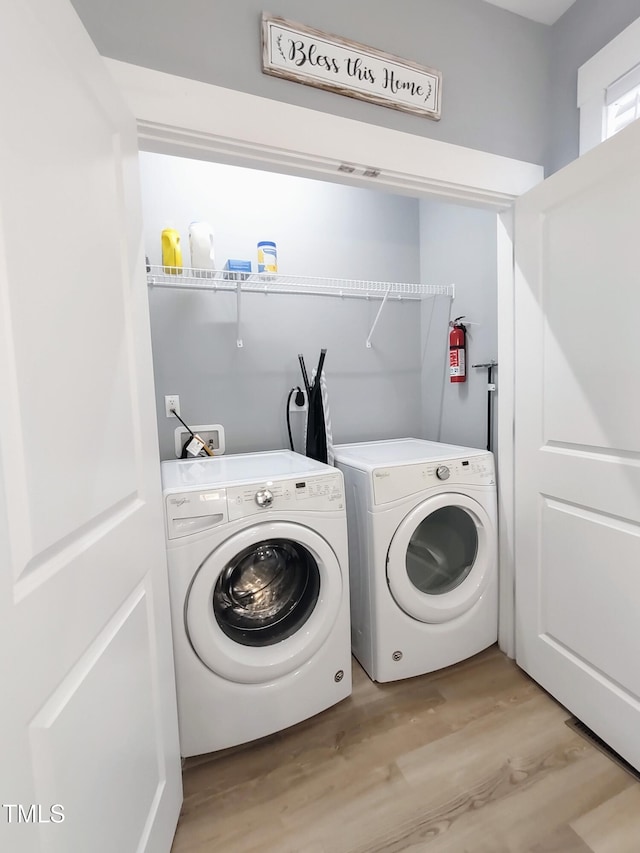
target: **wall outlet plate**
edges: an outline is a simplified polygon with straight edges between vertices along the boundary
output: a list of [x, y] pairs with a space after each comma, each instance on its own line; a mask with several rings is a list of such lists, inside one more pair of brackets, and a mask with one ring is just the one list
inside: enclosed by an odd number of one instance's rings
[[302, 392], [304, 396], [304, 402], [303, 406], [298, 406], [295, 402], [295, 398], [296, 394], [293, 394], [289, 402], [289, 412], [292, 413], [297, 412], [304, 413], [308, 411], [308, 405], [306, 391], [303, 390]]
[[166, 395], [164, 399], [165, 399], [165, 412], [167, 418], [172, 418], [176, 416], [171, 412], [172, 408], [179, 416], [181, 414], [180, 410], [180, 406], [179, 395]]
[[[193, 425], [191, 428], [193, 432], [197, 434], [205, 441], [216, 456], [224, 454], [225, 450], [225, 435], [223, 426], [218, 424], [211, 424], [207, 425]], [[185, 441], [190, 437], [190, 433], [182, 425], [174, 430], [174, 445], [176, 458], [180, 458]]]

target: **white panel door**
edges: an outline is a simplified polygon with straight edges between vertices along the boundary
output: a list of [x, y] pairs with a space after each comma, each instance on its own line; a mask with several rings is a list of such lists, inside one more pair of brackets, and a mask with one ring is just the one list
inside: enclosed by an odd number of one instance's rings
[[523, 196], [516, 204], [516, 363], [515, 367], [516, 419], [516, 643], [518, 663], [554, 696], [636, 767], [640, 768], [640, 337], [640, 125], [639, 121]]
[[3, 0], [0, 33], [0, 475], [0, 768], [0, 849], [17, 853], [116, 853], [169, 850], [182, 800], [147, 301], [139, 206], [135, 123], [122, 103], [94, 47], [67, 0]]

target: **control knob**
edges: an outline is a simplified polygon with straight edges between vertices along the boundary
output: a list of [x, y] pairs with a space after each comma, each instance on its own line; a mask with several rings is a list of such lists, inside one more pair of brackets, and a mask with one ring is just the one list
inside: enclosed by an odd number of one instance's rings
[[439, 480], [447, 480], [450, 475], [450, 470], [446, 465], [442, 465], [437, 467], [436, 471], [436, 475]]
[[258, 491], [255, 496], [255, 501], [258, 506], [262, 508], [268, 507], [272, 504], [274, 497], [273, 493], [268, 489], [265, 488]]

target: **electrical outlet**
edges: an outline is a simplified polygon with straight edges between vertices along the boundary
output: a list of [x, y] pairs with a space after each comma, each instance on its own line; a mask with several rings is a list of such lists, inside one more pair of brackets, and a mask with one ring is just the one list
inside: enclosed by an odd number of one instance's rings
[[298, 412], [302, 413], [307, 412], [308, 408], [306, 392], [302, 390], [302, 394], [304, 398], [304, 403], [302, 406], [298, 406], [295, 401], [296, 395], [295, 393], [292, 395], [289, 404], [289, 413]]
[[171, 419], [174, 415], [171, 410], [173, 409], [179, 416], [181, 414], [180, 409], [180, 403], [178, 395], [169, 395], [165, 397], [165, 408], [166, 416]]

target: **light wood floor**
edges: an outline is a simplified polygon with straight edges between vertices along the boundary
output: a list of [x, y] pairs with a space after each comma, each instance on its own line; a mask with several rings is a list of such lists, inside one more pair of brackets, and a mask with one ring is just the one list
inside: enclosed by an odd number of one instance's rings
[[570, 715], [494, 647], [469, 661], [431, 675], [385, 685], [373, 684], [354, 660], [354, 691], [352, 697], [309, 721], [245, 747], [187, 761], [184, 772], [185, 800], [172, 853], [377, 853], [410, 850], [431, 853], [640, 853], [640, 784], [563, 723]]

